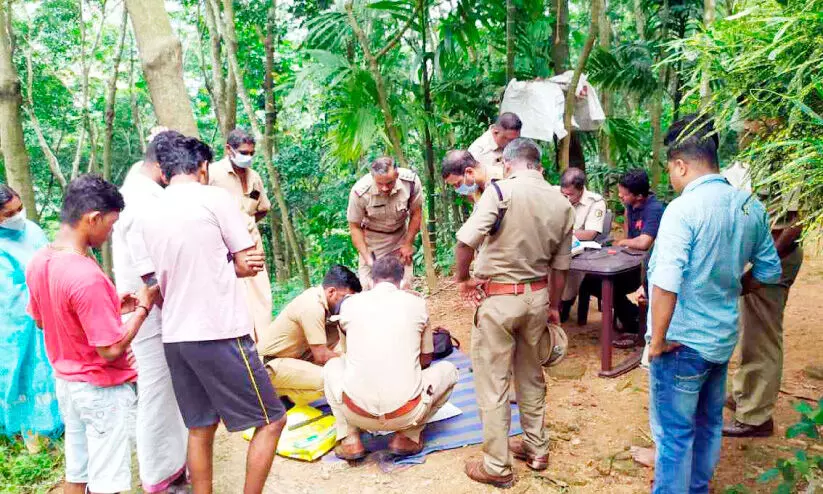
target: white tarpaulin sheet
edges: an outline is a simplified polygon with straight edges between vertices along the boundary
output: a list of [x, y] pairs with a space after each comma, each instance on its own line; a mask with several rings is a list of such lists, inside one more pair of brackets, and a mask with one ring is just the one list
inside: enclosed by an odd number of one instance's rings
[[[521, 81], [512, 80], [507, 87], [500, 108], [501, 112], [513, 112], [519, 116], [523, 124], [521, 136], [550, 142], [556, 136], [559, 140], [566, 136], [563, 120], [565, 100], [565, 91], [571, 82], [572, 72], [568, 72], [546, 80]], [[575, 111], [572, 120], [573, 128], [585, 131], [591, 131], [599, 129], [601, 123], [606, 119], [595, 90], [583, 74], [577, 87]]]

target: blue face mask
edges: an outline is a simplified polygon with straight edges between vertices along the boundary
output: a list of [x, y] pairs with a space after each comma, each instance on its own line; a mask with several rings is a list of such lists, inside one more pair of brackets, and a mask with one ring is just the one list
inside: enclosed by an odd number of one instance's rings
[[465, 182], [455, 189], [456, 193], [460, 195], [467, 196], [474, 194], [478, 190], [478, 186], [476, 183], [470, 186], [465, 184]]

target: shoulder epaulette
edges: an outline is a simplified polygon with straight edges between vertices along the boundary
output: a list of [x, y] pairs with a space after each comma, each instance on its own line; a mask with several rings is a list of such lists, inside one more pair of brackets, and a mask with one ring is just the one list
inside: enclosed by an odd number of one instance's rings
[[371, 174], [367, 174], [357, 181], [353, 187], [353, 190], [358, 197], [363, 196], [369, 189], [373, 184], [373, 179]]
[[413, 170], [405, 168], [398, 168], [398, 174], [400, 179], [406, 181], [414, 182], [417, 178], [417, 174]]

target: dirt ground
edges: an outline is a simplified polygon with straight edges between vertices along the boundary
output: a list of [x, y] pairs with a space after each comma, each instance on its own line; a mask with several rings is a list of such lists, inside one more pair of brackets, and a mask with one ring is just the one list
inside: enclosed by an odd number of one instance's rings
[[[549, 470], [537, 475], [519, 463], [515, 464], [516, 485], [510, 492], [640, 493], [649, 491], [652, 470], [635, 465], [624, 451], [632, 445], [649, 445], [647, 396], [648, 382], [646, 372], [640, 368], [618, 379], [597, 378], [599, 347], [598, 332], [600, 316], [593, 301], [588, 326], [577, 327], [573, 319], [566, 326], [571, 342], [570, 355], [548, 379], [547, 421], [553, 438]], [[790, 456], [790, 451], [804, 443], [784, 439], [785, 429], [796, 421], [797, 414], [791, 407], [796, 395], [814, 398], [823, 397], [823, 381], [808, 379], [802, 369], [812, 363], [823, 364], [823, 345], [819, 338], [820, 304], [817, 291], [823, 288], [823, 257], [807, 255], [802, 271], [792, 291], [785, 317], [785, 364], [783, 388], [775, 418], [779, 430], [772, 438], [724, 440], [722, 455], [713, 485], [713, 492], [722, 492], [726, 487], [741, 483], [756, 492], [768, 492], [767, 488], [754, 482], [758, 474], [772, 466], [776, 458]], [[480, 445], [429, 455], [425, 464], [384, 474], [374, 462], [356, 466], [318, 462], [310, 464], [277, 457], [266, 491], [273, 493], [310, 493], [447, 492], [451, 494], [489, 492], [495, 489], [470, 481], [463, 473], [463, 460], [480, 454]], [[221, 433], [216, 448], [215, 493], [240, 493], [243, 480], [246, 443], [239, 434]], [[472, 313], [462, 305], [453, 286], [445, 280], [429, 301], [432, 324], [448, 327], [468, 347]], [[626, 354], [616, 349], [615, 360]]]

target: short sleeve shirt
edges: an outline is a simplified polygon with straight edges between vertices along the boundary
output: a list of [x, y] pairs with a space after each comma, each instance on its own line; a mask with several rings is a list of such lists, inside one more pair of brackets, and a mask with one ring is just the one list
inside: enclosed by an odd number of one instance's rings
[[110, 346], [122, 340], [126, 333], [120, 317], [120, 301], [114, 285], [93, 260], [75, 253], [59, 251], [46, 247], [36, 253], [27, 267], [26, 279], [30, 290], [29, 311], [33, 318], [42, 324], [47, 354], [57, 377], [67, 381], [83, 382], [102, 387], [114, 386], [136, 380], [136, 372], [129, 364], [125, 354], [113, 361], [108, 361], [98, 354], [96, 348]]
[[659, 202], [654, 194], [650, 194], [647, 198], [643, 205], [637, 208], [626, 206], [627, 232], [627, 238], [635, 238], [643, 234], [648, 235], [654, 239], [657, 235], [664, 209], [663, 204]]
[[488, 167], [498, 167], [502, 169], [502, 155], [503, 149], [499, 148], [497, 144], [494, 140], [491, 128], [490, 128], [472, 143], [468, 150], [473, 157], [482, 165]]
[[339, 319], [340, 325], [346, 335], [346, 364], [343, 388], [346, 394], [359, 406], [374, 416], [393, 412], [422, 392], [422, 369], [419, 360], [421, 353], [433, 353], [432, 333], [428, 326], [428, 316], [424, 300], [389, 283], [379, 283], [371, 290], [348, 297], [342, 304]]
[[306, 358], [310, 352], [310, 345], [325, 345], [328, 341], [326, 333], [326, 321], [328, 314], [328, 304], [322, 287], [318, 286], [306, 290], [294, 299], [283, 309], [269, 326], [267, 330], [260, 333], [257, 345], [260, 354], [267, 357], [290, 358]]
[[228, 158], [222, 159], [209, 165], [209, 185], [213, 185], [227, 190], [236, 201], [241, 210], [248, 216], [253, 216], [258, 213], [266, 213], [272, 208], [261, 177], [254, 169], [248, 168], [246, 174], [246, 188], [244, 189], [240, 178], [236, 173]]
[[140, 225], [147, 253], [155, 270], [163, 297], [162, 338], [164, 343], [192, 341], [209, 341], [233, 338], [250, 334], [252, 326], [245, 298], [245, 288], [237, 277], [231, 255], [255, 246], [246, 227], [245, 217], [238, 209], [232, 197], [224, 189], [193, 183], [169, 185], [140, 219]]
[[[533, 170], [516, 171], [510, 178], [497, 182], [504, 197], [501, 203], [494, 188], [487, 187], [469, 218], [456, 235], [459, 241], [479, 251], [475, 264], [475, 275], [480, 278], [486, 278], [505, 283], [516, 283], [547, 278], [550, 269], [568, 270], [570, 266], [574, 219], [574, 212], [570, 203], [557, 189], [546, 182], [540, 172]], [[499, 216], [501, 209], [507, 209], [498, 231], [492, 236], [488, 235]]]
[[575, 220], [574, 229], [578, 230], [595, 231], [599, 233], [603, 233], [606, 208], [606, 202], [601, 195], [590, 191], [584, 188], [583, 193], [578, 203], [573, 205], [575, 213]]

